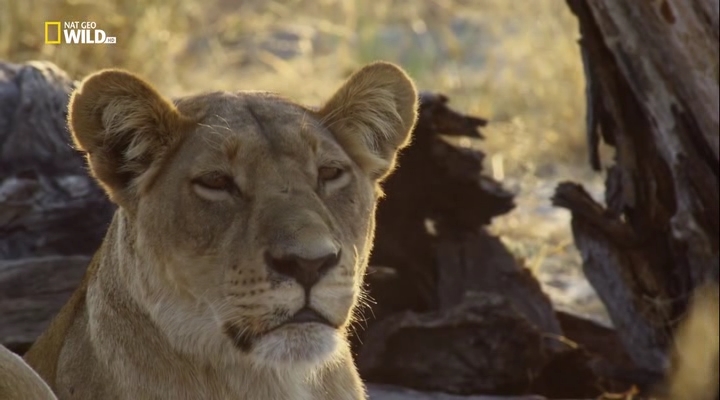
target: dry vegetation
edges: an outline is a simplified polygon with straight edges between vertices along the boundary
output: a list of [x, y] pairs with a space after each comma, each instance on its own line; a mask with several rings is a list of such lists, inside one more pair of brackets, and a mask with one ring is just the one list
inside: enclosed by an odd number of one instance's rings
[[[18, 62], [34, 59], [49, 59], [76, 77], [103, 67], [123, 67], [142, 74], [170, 94], [216, 89], [258, 89], [278, 91], [307, 103], [319, 102], [356, 66], [375, 59], [384, 59], [402, 64], [423, 88], [448, 93], [455, 108], [491, 119], [483, 149], [493, 156], [487, 166], [520, 193], [518, 211], [495, 222], [494, 229], [503, 234], [517, 255], [536, 271], [560, 271], [577, 275], [577, 257], [573, 251], [565, 212], [550, 210], [548, 198], [557, 179], [588, 179], [583, 132], [584, 108], [583, 77], [577, 40], [577, 24], [563, 0], [539, 0], [520, 2], [504, 0], [429, 0], [425, 1], [299, 0], [275, 1], [247, 0], [116, 0], [99, 2], [87, 0], [0, 0], [0, 59]], [[76, 21], [94, 21], [109, 35], [118, 37], [115, 45], [44, 45], [44, 21]], [[543, 279], [553, 291], [554, 272]]]

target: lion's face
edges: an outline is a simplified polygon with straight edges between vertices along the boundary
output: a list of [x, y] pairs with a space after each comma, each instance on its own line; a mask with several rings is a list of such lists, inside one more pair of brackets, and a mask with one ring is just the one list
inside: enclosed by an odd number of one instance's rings
[[219, 347], [263, 363], [315, 363], [329, 359], [344, 335], [358, 297], [372, 241], [379, 181], [391, 171], [397, 151], [406, 144], [416, 117], [416, 93], [410, 81], [396, 66], [378, 62], [359, 71], [319, 110], [311, 110], [267, 93], [213, 93], [180, 99], [171, 104], [140, 79], [120, 71], [101, 72], [86, 79], [71, 101], [71, 126], [76, 144], [87, 153], [93, 173], [120, 206], [128, 226], [124, 238], [135, 253], [137, 297], [167, 335], [179, 341], [219, 341], [229, 345]]
[[278, 347], [301, 341], [303, 346], [330, 346], [347, 322], [356, 299], [369, 248], [375, 198], [374, 183], [349, 157], [327, 129], [300, 107], [269, 96], [213, 94], [192, 100], [213, 104], [216, 112], [203, 118], [179, 147], [138, 204], [138, 220], [153, 222], [137, 225], [141, 237], [163, 253], [171, 280], [195, 297], [203, 299], [217, 316], [218, 327], [243, 351], [277, 352]]

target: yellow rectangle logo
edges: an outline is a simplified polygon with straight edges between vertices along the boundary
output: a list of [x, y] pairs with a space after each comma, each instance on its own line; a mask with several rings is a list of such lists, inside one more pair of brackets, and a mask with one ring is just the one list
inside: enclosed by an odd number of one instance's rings
[[[45, 22], [45, 44], [61, 44], [61, 22]], [[56, 27], [57, 37], [55, 40], [50, 40], [50, 31], [51, 33], [50, 27], [52, 27], [54, 26]]]

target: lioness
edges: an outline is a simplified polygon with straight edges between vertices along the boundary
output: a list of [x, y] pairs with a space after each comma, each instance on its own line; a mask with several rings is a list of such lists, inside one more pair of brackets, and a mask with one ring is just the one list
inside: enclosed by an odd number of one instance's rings
[[87, 77], [73, 94], [69, 106], [69, 123], [76, 146], [86, 153], [90, 170], [118, 207], [103, 243], [89, 266], [83, 282], [25, 358], [61, 399], [241, 399], [336, 400], [365, 398], [364, 387], [356, 371], [346, 339], [346, 330], [361, 292], [361, 284], [373, 242], [375, 205], [380, 194], [379, 183], [392, 171], [398, 151], [407, 144], [417, 116], [417, 92], [412, 82], [400, 68], [380, 61], [358, 71], [319, 109], [307, 108], [267, 92], [207, 93], [169, 101], [143, 80], [125, 71], [105, 70]]

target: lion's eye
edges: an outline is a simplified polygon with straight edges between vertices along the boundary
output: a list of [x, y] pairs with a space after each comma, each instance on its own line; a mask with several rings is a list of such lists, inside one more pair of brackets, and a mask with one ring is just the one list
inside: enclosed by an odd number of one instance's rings
[[321, 167], [318, 171], [318, 179], [321, 181], [330, 181], [335, 180], [342, 176], [344, 171], [340, 168], [336, 167]]
[[230, 176], [220, 173], [211, 173], [199, 177], [193, 180], [193, 183], [207, 189], [219, 191], [232, 191], [235, 187], [234, 181]]

